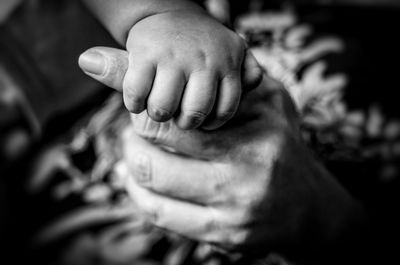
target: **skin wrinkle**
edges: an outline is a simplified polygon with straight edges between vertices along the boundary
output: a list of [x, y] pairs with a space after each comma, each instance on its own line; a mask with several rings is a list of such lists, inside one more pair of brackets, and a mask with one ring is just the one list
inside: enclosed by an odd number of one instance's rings
[[146, 184], [150, 186], [151, 186], [152, 176], [152, 168], [151, 161], [148, 155], [144, 154], [135, 154], [136, 158], [134, 159], [133, 160], [135, 164], [135, 172], [133, 173], [137, 173], [137, 177], [136, 179], [142, 184]]

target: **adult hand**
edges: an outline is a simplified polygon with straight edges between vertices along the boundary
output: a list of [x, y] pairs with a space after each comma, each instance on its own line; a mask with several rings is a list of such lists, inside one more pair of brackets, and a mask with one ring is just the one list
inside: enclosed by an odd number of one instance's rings
[[[145, 112], [132, 116], [133, 128], [125, 134], [125, 158], [131, 174], [127, 186], [131, 197], [156, 226], [178, 233], [190, 238], [213, 244], [227, 250], [256, 251], [263, 253], [270, 251], [278, 251], [283, 253], [317, 258], [322, 253], [336, 250], [356, 234], [363, 213], [359, 206], [319, 163], [307, 149], [301, 140], [297, 115], [290, 98], [279, 83], [265, 76], [263, 81], [257, 89], [246, 94], [241, 102], [237, 116], [220, 129], [212, 131], [182, 131], [173, 122], [161, 123], [151, 120]], [[126, 63], [121, 63], [125, 55], [115, 50], [103, 50], [103, 54], [107, 57], [106, 73], [100, 80], [104, 83], [119, 88], [122, 82], [119, 78], [126, 69]]]

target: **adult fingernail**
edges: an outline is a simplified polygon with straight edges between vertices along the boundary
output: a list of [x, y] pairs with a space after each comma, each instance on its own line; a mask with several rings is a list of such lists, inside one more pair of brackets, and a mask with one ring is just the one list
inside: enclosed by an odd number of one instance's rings
[[105, 71], [106, 67], [106, 62], [105, 58], [101, 53], [94, 51], [88, 51], [84, 53], [79, 57], [79, 64], [82, 69], [84, 72], [96, 75], [103, 75]]
[[132, 173], [137, 182], [143, 184], [147, 183], [151, 181], [151, 169], [150, 160], [148, 156], [147, 155], [139, 154], [135, 154], [135, 156], [132, 162], [133, 163], [132, 167], [133, 171]]

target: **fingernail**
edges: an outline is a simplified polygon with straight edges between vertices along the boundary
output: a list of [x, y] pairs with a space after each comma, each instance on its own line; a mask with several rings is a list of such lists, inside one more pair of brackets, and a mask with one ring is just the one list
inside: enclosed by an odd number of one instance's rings
[[139, 154], [135, 154], [135, 156], [132, 162], [133, 162], [133, 172], [132, 172], [137, 182], [143, 184], [147, 183], [151, 181], [151, 171], [150, 160], [148, 156], [147, 155]]
[[155, 107], [148, 106], [148, 110], [149, 114], [155, 121], [160, 122], [164, 122], [166, 121], [172, 116], [170, 112], [159, 108], [153, 108]]
[[105, 71], [106, 67], [106, 62], [105, 58], [101, 53], [94, 51], [88, 51], [84, 53], [79, 57], [79, 64], [83, 71], [84, 71], [91, 74], [98, 75], [103, 75]]
[[177, 123], [180, 128], [185, 130], [194, 129], [198, 127], [204, 121], [205, 117], [205, 115], [199, 113], [187, 112], [189, 113], [181, 112], [183, 113], [182, 117], [178, 119]]

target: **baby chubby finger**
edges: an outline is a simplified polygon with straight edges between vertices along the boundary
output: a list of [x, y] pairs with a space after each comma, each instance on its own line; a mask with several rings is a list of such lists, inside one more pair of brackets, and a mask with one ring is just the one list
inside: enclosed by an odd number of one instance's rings
[[163, 122], [169, 120], [174, 114], [177, 111], [185, 84], [185, 79], [183, 71], [169, 67], [158, 67], [156, 76], [154, 80], [153, 86], [147, 101], [147, 110], [149, 115], [154, 121]]
[[202, 204], [214, 199], [215, 191], [216, 187], [223, 184], [225, 179], [222, 173], [221, 165], [200, 159], [194, 159], [189, 156], [184, 156], [180, 153], [177, 154], [146, 140], [132, 132], [128, 132], [125, 136], [124, 149], [124, 158], [133, 178], [141, 186], [163, 195], [181, 199]]
[[150, 62], [134, 61], [130, 63], [129, 68], [125, 76], [123, 84], [123, 97], [125, 105], [128, 110], [133, 113], [140, 113], [145, 109], [146, 105], [146, 100], [150, 92], [156, 72], [155, 65]]
[[242, 79], [243, 89], [246, 90], [250, 90], [255, 88], [261, 83], [264, 71], [262, 67], [259, 64], [254, 56], [250, 50], [247, 50], [246, 53], [243, 63], [242, 68]]
[[218, 93], [218, 97], [213, 111], [207, 119], [201, 128], [208, 130], [216, 129], [220, 127], [233, 117], [237, 110], [239, 105], [242, 91], [241, 88], [241, 84], [240, 75], [233, 73], [227, 75], [221, 80], [219, 89]]
[[192, 73], [186, 86], [182, 99], [180, 112], [177, 118], [176, 123], [181, 129], [194, 129], [198, 127], [202, 124], [206, 117], [212, 110], [216, 97], [216, 93], [217, 80], [214, 73], [210, 71], [201, 71]]

